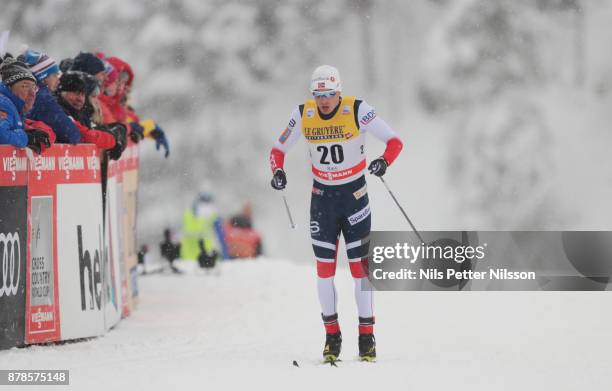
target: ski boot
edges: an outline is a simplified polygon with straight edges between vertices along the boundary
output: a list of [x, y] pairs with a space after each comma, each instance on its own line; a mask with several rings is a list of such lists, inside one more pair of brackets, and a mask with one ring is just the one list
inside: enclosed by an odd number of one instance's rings
[[336, 361], [338, 361], [339, 353], [340, 355], [342, 341], [342, 337], [340, 332], [333, 334], [326, 334], [326, 340], [324, 349], [323, 354], [324, 362], [333, 364]]
[[374, 362], [376, 358], [376, 346], [375, 339], [373, 334], [360, 334], [359, 337], [359, 356], [361, 361]]

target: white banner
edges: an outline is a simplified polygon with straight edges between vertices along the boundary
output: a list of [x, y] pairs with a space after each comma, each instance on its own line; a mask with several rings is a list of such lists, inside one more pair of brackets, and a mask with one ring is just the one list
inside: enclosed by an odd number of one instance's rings
[[59, 293], [61, 328], [61, 336], [62, 340], [100, 335], [105, 332], [104, 321], [103, 278], [103, 240], [102, 197], [100, 184], [65, 184], [57, 186], [57, 242], [59, 265]]

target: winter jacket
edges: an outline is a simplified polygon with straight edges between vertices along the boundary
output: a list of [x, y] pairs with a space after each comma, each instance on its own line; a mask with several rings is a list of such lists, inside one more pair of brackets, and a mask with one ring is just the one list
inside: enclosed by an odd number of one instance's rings
[[25, 102], [14, 94], [5, 84], [0, 82], [0, 144], [9, 144], [21, 148], [26, 147], [28, 143], [28, 137], [24, 130], [23, 118], [22, 113]]
[[45, 85], [39, 84], [39, 88], [33, 108], [27, 115], [28, 118], [46, 123], [55, 131], [58, 143], [78, 144], [81, 140], [80, 132], [56, 100], [49, 89]]
[[117, 100], [115, 96], [112, 97], [100, 94], [98, 98], [102, 114], [103, 124], [108, 124], [118, 122], [123, 122], [123, 119], [118, 118], [113, 110], [116, 104], [115, 100]]

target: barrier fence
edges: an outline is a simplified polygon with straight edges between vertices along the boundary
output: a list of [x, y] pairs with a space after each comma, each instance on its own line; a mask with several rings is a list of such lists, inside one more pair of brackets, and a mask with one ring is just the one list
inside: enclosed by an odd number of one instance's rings
[[137, 145], [131, 143], [119, 161], [107, 161], [93, 144], [65, 145], [56, 144], [39, 156], [32, 155], [29, 150], [0, 146], [0, 291], [0, 349], [31, 344], [96, 336], [104, 333], [132, 312], [137, 300], [136, 209], [139, 158]]

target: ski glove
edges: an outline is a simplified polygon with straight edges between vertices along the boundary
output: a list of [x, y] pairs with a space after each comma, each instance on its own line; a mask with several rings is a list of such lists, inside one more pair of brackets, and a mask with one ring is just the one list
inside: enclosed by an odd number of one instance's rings
[[150, 134], [154, 139], [156, 143], [156, 150], [159, 150], [162, 145], [165, 151], [164, 157], [166, 158], [168, 157], [170, 152], [169, 149], [169, 144], [164, 131], [160, 127], [156, 125], [156, 127], [152, 130]]
[[49, 135], [44, 131], [37, 129], [30, 129], [26, 131], [28, 139], [28, 144], [26, 145], [36, 153], [40, 154], [43, 146], [48, 148], [52, 145], [49, 139]]
[[383, 158], [378, 158], [371, 162], [368, 168], [369, 172], [374, 175], [381, 177], [385, 174], [388, 164]]
[[112, 148], [107, 150], [109, 158], [113, 160], [119, 160], [123, 152], [127, 146], [127, 128], [121, 123], [113, 123], [108, 125], [107, 125], [105, 130], [112, 135], [115, 139], [115, 146]]
[[131, 130], [129, 135], [132, 142], [137, 143], [143, 139], [144, 139], [144, 127], [139, 124], [138, 122], [134, 121], [129, 124]]
[[275, 171], [275, 172], [273, 177], [271, 181], [271, 185], [274, 189], [278, 190], [282, 190], [286, 187], [287, 181], [286, 175], [284, 171], [280, 168]]

